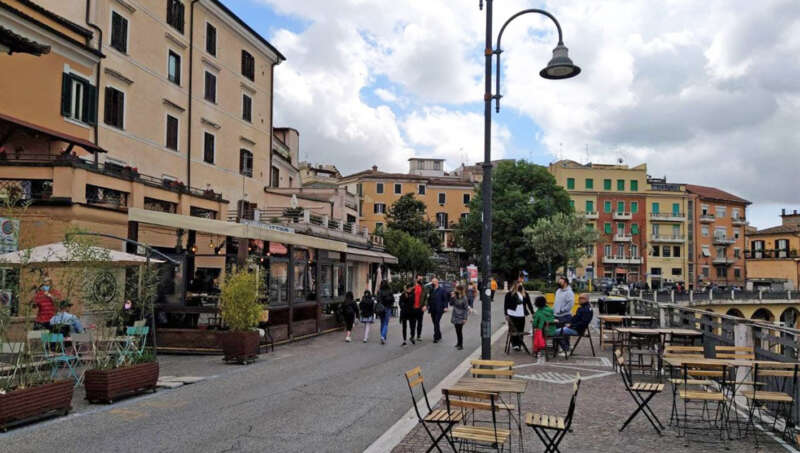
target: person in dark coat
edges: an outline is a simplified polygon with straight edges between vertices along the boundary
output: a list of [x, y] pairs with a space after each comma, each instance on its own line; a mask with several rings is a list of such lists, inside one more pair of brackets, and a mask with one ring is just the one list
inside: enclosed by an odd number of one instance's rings
[[365, 344], [368, 340], [369, 328], [374, 321], [374, 309], [375, 301], [370, 291], [369, 290], [365, 290], [364, 294], [359, 304], [360, 321], [364, 324], [364, 336], [363, 341]]
[[[419, 275], [414, 289], [414, 311], [413, 313], [416, 318], [416, 330], [417, 342], [422, 342], [422, 337], [421, 335], [422, 331], [423, 317], [424, 313], [427, 309], [428, 302], [430, 294], [429, 288], [424, 283], [424, 279], [422, 275]], [[412, 330], [412, 338], [414, 334]]]
[[461, 350], [463, 349], [463, 326], [467, 321], [470, 307], [462, 285], [457, 284], [450, 303], [453, 308], [451, 318], [451, 322], [454, 326], [457, 337], [456, 349]]
[[391, 290], [387, 281], [383, 280], [380, 285], [380, 289], [377, 295], [377, 303], [380, 303], [384, 308], [383, 314], [376, 314], [380, 316], [381, 322], [380, 332], [381, 336], [381, 344], [385, 344], [387, 340], [389, 322], [391, 317], [391, 312], [394, 305], [394, 295]]
[[434, 329], [433, 343], [438, 343], [442, 338], [440, 326], [440, 322], [443, 314], [447, 309], [449, 302], [449, 295], [445, 289], [440, 286], [437, 278], [432, 279], [428, 305]]
[[414, 308], [414, 284], [409, 283], [405, 286], [405, 290], [401, 293], [399, 301], [400, 315], [400, 322], [402, 325], [402, 329], [403, 341], [402, 346], [406, 346], [407, 336], [407, 329], [410, 325], [410, 340], [412, 344], [415, 344], [415, 335], [417, 318], [415, 309]]
[[585, 294], [581, 294], [579, 297], [579, 307], [575, 314], [571, 319], [570, 323], [559, 329], [557, 332], [562, 335], [562, 339], [559, 341], [560, 345], [564, 351], [569, 351], [570, 343], [568, 336], [582, 336], [593, 318], [593, 313], [589, 301], [589, 297]]
[[346, 342], [351, 342], [351, 334], [355, 320], [358, 315], [358, 307], [354, 300], [354, 296], [352, 292], [348, 291], [345, 296], [345, 299], [341, 307], [341, 312], [346, 324]]
[[[533, 312], [533, 307], [529, 296], [525, 290], [521, 281], [516, 281], [511, 291], [506, 294], [504, 304], [504, 311], [506, 315], [506, 321], [514, 326], [517, 332], [523, 332], [525, 329], [525, 317]], [[522, 348], [522, 336], [515, 336], [511, 338], [513, 348], [518, 351]]]

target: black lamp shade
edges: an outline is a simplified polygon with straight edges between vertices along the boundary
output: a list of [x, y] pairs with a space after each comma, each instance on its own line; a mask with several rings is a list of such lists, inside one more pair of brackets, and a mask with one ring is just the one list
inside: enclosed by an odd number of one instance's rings
[[580, 67], [574, 65], [568, 54], [568, 48], [561, 43], [559, 43], [553, 51], [553, 57], [545, 68], [540, 71], [540, 76], [546, 79], [564, 79], [573, 77], [579, 74], [581, 71]]

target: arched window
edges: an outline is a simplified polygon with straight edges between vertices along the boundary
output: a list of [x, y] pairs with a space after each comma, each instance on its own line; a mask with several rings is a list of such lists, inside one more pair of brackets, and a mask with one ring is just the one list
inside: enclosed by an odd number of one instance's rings
[[780, 321], [782, 326], [792, 328], [798, 328], [798, 321], [800, 321], [800, 311], [792, 307], [789, 307], [783, 311], [783, 312], [780, 316]]
[[761, 320], [769, 322], [774, 322], [774, 315], [770, 311], [765, 308], [758, 308], [750, 318], [756, 320]]
[[743, 313], [739, 310], [735, 308], [730, 308], [726, 313], [727, 315], [732, 316], [738, 317], [740, 318], [744, 318], [744, 317]]

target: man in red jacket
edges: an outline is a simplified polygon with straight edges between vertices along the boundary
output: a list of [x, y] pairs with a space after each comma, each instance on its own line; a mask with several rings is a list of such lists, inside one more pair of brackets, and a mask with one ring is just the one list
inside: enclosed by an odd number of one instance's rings
[[57, 291], [51, 288], [51, 282], [48, 276], [32, 299], [32, 305], [36, 306], [38, 310], [34, 323], [34, 329], [50, 329], [50, 320], [56, 313], [55, 300], [61, 298], [61, 294]]

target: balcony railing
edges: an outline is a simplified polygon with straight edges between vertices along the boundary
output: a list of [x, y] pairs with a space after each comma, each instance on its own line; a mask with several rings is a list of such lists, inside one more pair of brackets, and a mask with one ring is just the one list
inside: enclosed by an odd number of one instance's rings
[[0, 199], [5, 199], [16, 200], [24, 202], [47, 200], [52, 197], [53, 180], [21, 179], [0, 179]]
[[600, 214], [596, 211], [580, 211], [576, 213], [576, 216], [579, 217], [587, 219], [598, 219], [599, 215]]
[[737, 239], [735, 238], [719, 235], [715, 235], [713, 239], [713, 243], [716, 245], [730, 245], [735, 243]]
[[655, 235], [651, 235], [651, 242], [672, 243], [681, 243], [685, 242], [685, 236], [681, 235], [657, 235], [653, 234]]
[[745, 217], [733, 217], [732, 220], [732, 224], [738, 226], [742, 226], [746, 224], [746, 220]]
[[625, 212], [615, 211], [612, 216], [614, 220], [631, 220], [632, 218], [632, 213], [630, 212]]
[[721, 257], [719, 256], [713, 258], [712, 263], [716, 265], [728, 265], [733, 264], [736, 260], [735, 258], [724, 256]]
[[658, 221], [685, 221], [686, 217], [685, 213], [679, 212], [651, 212], [650, 215], [651, 220]]
[[632, 240], [632, 235], [623, 233], [616, 233], [612, 239], [616, 242], [631, 242]]
[[603, 257], [603, 262], [611, 264], [642, 264], [642, 258], [640, 257], [622, 256], [618, 256], [608, 255]]
[[761, 250], [745, 250], [745, 258], [750, 259], [789, 259], [800, 258], [800, 254], [797, 249], [765, 249]]
[[681, 184], [665, 183], [651, 183], [651, 190], [658, 191], [681, 192]]
[[705, 214], [701, 214], [699, 217], [700, 222], [705, 223], [707, 223], [714, 222], [715, 218], [716, 217], [712, 214], [708, 213]]

